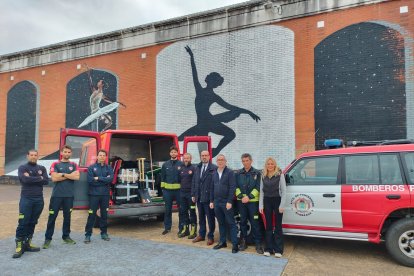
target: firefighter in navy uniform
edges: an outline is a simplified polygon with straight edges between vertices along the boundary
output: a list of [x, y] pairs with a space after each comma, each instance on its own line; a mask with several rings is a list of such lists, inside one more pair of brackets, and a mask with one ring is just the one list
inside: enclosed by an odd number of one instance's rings
[[252, 158], [249, 153], [245, 153], [241, 156], [243, 167], [236, 174], [236, 189], [237, 205], [241, 220], [240, 223], [241, 232], [240, 241], [240, 252], [247, 248], [246, 240], [247, 234], [247, 221], [249, 220], [251, 225], [254, 241], [256, 245], [256, 252], [259, 254], [263, 254], [263, 250], [261, 244], [262, 236], [260, 231], [258, 219], [259, 219], [259, 208], [258, 204], [259, 200], [260, 180], [261, 175], [259, 171], [252, 167]]
[[[172, 212], [173, 200], [175, 200], [178, 206], [180, 203], [180, 190], [181, 186], [179, 180], [180, 171], [185, 164], [178, 159], [178, 148], [175, 146], [171, 146], [169, 152], [171, 159], [165, 162], [162, 167], [161, 172], [161, 187], [163, 190], [163, 197], [165, 204], [164, 226], [164, 230], [161, 235], [165, 235], [171, 232], [172, 222]], [[181, 230], [181, 222], [179, 218], [179, 233]]]
[[49, 214], [43, 249], [49, 248], [51, 243], [55, 227], [55, 222], [61, 207], [63, 211], [62, 239], [67, 244], [76, 244], [76, 242], [70, 238], [71, 215], [73, 206], [74, 196], [74, 184], [75, 180], [79, 180], [80, 175], [76, 163], [69, 161], [72, 153], [72, 148], [68, 145], [64, 145], [61, 150], [61, 160], [52, 164], [50, 169], [50, 173], [54, 186], [49, 205]]
[[195, 170], [195, 166], [191, 164], [192, 157], [190, 153], [185, 153], [183, 156], [184, 165], [180, 173], [180, 182], [181, 186], [180, 195], [180, 206], [179, 213], [180, 211], [181, 230], [178, 234], [179, 239], [188, 235], [188, 239], [194, 239], [197, 234], [197, 224], [196, 205], [192, 200], [191, 191], [193, 178]]
[[109, 241], [110, 239], [107, 233], [107, 215], [109, 206], [110, 192], [110, 186], [114, 176], [112, 167], [106, 164], [107, 152], [102, 149], [98, 151], [97, 158], [97, 162], [89, 167], [88, 170], [87, 180], [89, 185], [89, 213], [86, 226], [85, 227], [85, 238], [84, 243], [90, 243], [91, 241], [92, 230], [95, 220], [98, 207], [100, 208], [100, 222], [101, 238], [106, 241]]
[[27, 157], [28, 163], [21, 165], [18, 169], [18, 176], [21, 183], [21, 195], [19, 205], [19, 217], [15, 240], [16, 244], [16, 249], [13, 258], [20, 258], [25, 251], [30, 252], [35, 252], [40, 251], [40, 248], [35, 246], [31, 243], [35, 227], [42, 212], [44, 206], [43, 191], [43, 185], [48, 185], [48, 179], [47, 172], [45, 167], [37, 164], [38, 156], [38, 151], [34, 149], [28, 150]]

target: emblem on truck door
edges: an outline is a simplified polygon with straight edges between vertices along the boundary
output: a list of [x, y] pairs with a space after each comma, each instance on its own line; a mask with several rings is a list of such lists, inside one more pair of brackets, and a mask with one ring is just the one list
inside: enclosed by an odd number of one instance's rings
[[305, 194], [296, 194], [291, 200], [291, 204], [294, 211], [297, 215], [302, 216], [307, 216], [311, 215], [314, 209], [314, 203], [313, 199], [309, 196]]

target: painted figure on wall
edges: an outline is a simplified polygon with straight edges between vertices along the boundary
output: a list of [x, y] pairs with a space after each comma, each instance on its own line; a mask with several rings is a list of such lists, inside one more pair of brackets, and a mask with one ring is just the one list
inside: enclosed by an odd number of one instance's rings
[[66, 127], [97, 131], [103, 131], [109, 129], [117, 129], [117, 111], [120, 106], [125, 106], [117, 101], [117, 92], [118, 86], [116, 76], [106, 71], [90, 68], [85, 64], [83, 67], [85, 71], [68, 82], [67, 86], [66, 107]]
[[[236, 137], [236, 133], [229, 127], [224, 124], [232, 121], [239, 117], [242, 114], [247, 114], [254, 120], [258, 122], [261, 118], [249, 110], [232, 105], [223, 100], [220, 96], [215, 93], [214, 89], [222, 85], [225, 79], [217, 72], [213, 72], [207, 75], [205, 79], [207, 86], [203, 88], [199, 81], [198, 75], [193, 53], [190, 47], [186, 46], [185, 48], [189, 55], [190, 56], [193, 80], [196, 94], [195, 102], [195, 106], [197, 117], [197, 124], [187, 130], [178, 137], [181, 142], [185, 136], [206, 136], [210, 132], [223, 136], [218, 145], [213, 150], [213, 158]], [[216, 103], [229, 111], [214, 115], [210, 111], [210, 106]]]
[[[91, 110], [91, 114], [77, 127], [80, 128], [89, 124], [95, 122], [96, 127], [95, 128], [98, 132], [98, 122], [102, 120], [105, 124], [105, 127], [101, 130], [103, 131], [107, 130], [112, 126], [113, 122], [112, 117], [108, 114], [120, 106], [126, 107], [125, 105], [119, 102], [110, 100], [103, 92], [104, 81], [101, 79], [98, 81], [96, 87], [93, 84], [91, 73], [91, 71], [86, 64], [90, 85], [91, 95], [89, 101]], [[102, 108], [99, 106], [102, 100], [110, 104]]]

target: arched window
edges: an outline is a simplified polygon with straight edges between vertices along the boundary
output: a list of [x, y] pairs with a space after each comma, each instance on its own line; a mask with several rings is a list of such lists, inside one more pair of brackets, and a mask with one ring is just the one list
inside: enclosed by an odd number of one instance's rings
[[345, 140], [378, 140], [407, 138], [407, 130], [404, 37], [396, 30], [380, 24], [369, 22], [365, 22], [348, 26], [332, 34], [318, 44], [314, 49], [315, 59], [315, 90], [314, 99], [315, 129], [316, 133], [315, 137], [316, 149], [322, 148], [324, 140], [328, 138], [341, 138]]
[[[78, 128], [88, 130], [101, 131], [105, 129], [117, 129], [117, 107], [108, 112], [104, 110], [97, 110], [108, 106], [112, 102], [117, 102], [117, 97], [118, 83], [115, 75], [108, 72], [96, 69], [92, 69], [79, 75], [69, 81], [67, 85], [66, 102], [66, 128]], [[99, 82], [102, 81], [102, 94], [94, 98], [91, 93], [99, 90]], [[91, 122], [88, 123], [85, 121], [93, 112], [95, 116]], [[83, 122], [84, 126], [79, 127]]]
[[5, 149], [5, 172], [7, 173], [13, 171], [26, 160], [26, 156], [27, 150], [37, 147], [38, 123], [38, 89], [35, 84], [29, 81], [21, 81], [12, 87], [7, 94], [6, 144]]

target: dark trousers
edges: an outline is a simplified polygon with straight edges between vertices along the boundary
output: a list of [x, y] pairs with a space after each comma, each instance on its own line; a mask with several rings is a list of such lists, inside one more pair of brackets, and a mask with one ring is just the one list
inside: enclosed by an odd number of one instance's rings
[[229, 227], [230, 231], [231, 243], [232, 241], [233, 246], [237, 246], [238, 244], [237, 232], [237, 228], [234, 215], [234, 208], [232, 208], [228, 210], [226, 208], [226, 203], [220, 203], [214, 202], [214, 209], [217, 220], [218, 221], [220, 237], [220, 243], [225, 243], [227, 239], [227, 226]]
[[19, 214], [18, 225], [16, 231], [16, 239], [23, 240], [28, 238], [32, 238], [34, 231], [35, 227], [42, 212], [44, 206], [44, 202], [43, 197], [27, 197], [21, 196], [19, 204]]
[[62, 237], [63, 239], [68, 238], [70, 234], [71, 216], [73, 205], [73, 197], [51, 197], [49, 207], [49, 214], [46, 233], [45, 234], [45, 239], [51, 240], [54, 233], [55, 226], [55, 222], [58, 215], [60, 209], [62, 208], [63, 212], [63, 216]]
[[[163, 192], [163, 197], [165, 204], [165, 205], [164, 226], [165, 230], [171, 230], [172, 224], [172, 211], [173, 201], [175, 200], [178, 206], [179, 205], [180, 207], [180, 190], [172, 190], [164, 189]], [[181, 221], [179, 217], [179, 230], [181, 230]]]
[[237, 202], [238, 208], [240, 214], [240, 218], [241, 238], [246, 238], [247, 236], [247, 221], [249, 220], [255, 244], [260, 245], [261, 244], [262, 236], [260, 232], [260, 230], [258, 221], [259, 217], [258, 202], [254, 202], [244, 203], [238, 200]]
[[180, 205], [179, 210], [180, 220], [182, 224], [181, 227], [182, 229], [183, 225], [187, 225], [191, 224], [196, 225], [197, 223], [196, 207], [192, 200], [191, 193], [185, 193], [181, 192], [180, 195]]
[[199, 235], [204, 238], [205, 238], [206, 234], [206, 219], [207, 219], [209, 230], [207, 236], [208, 239], [214, 239], [215, 225], [215, 214], [214, 209], [211, 209], [209, 205], [211, 203], [207, 202], [197, 202], [197, 206], [199, 219]]
[[107, 234], [107, 216], [109, 205], [109, 195], [101, 195], [97, 196], [93, 195], [89, 195], [89, 209], [88, 211], [89, 213], [86, 226], [85, 227], [85, 236], [90, 236], [92, 235], [92, 231], [96, 217], [96, 213], [98, 209], [99, 206], [100, 208], [100, 225], [101, 235], [103, 234]]
[[265, 240], [265, 251], [279, 253], [283, 254], [284, 247], [282, 225], [283, 213], [279, 213], [279, 207], [281, 199], [280, 197], [264, 197], [264, 211], [266, 223]]

